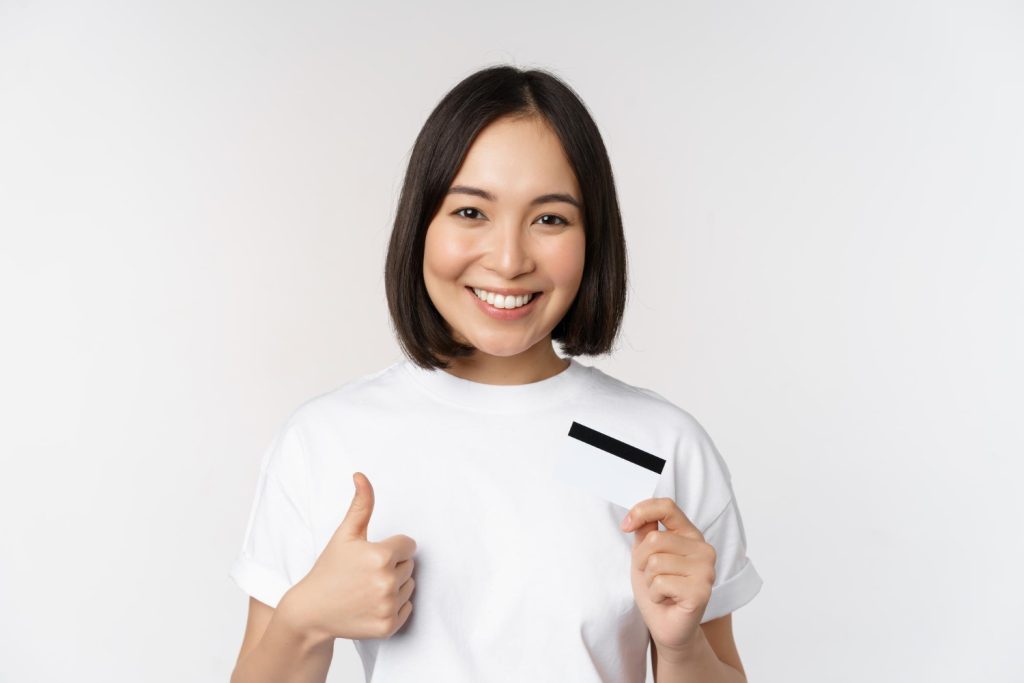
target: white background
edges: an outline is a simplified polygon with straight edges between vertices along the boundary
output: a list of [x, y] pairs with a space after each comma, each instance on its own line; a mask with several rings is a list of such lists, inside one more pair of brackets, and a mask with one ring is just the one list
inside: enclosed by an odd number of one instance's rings
[[[241, 542], [263, 450], [281, 421], [301, 402], [400, 358], [384, 304], [382, 259], [413, 138], [438, 99], [471, 71], [497, 62], [551, 69], [579, 92], [600, 126], [612, 160], [630, 248], [630, 302], [615, 355], [580, 360], [665, 395], [702, 421], [729, 464], [763, 591], [734, 615], [736, 640], [751, 681], [1020, 681], [1019, 639], [1024, 630], [1020, 497], [1024, 363], [1024, 9], [1012, 2], [780, 2], [588, 3], [94, 2], [52, 3], [0, 0], [0, 449], [0, 681], [227, 681], [241, 641], [247, 598], [226, 575]], [[329, 681], [363, 680], [355, 649], [341, 639]]]

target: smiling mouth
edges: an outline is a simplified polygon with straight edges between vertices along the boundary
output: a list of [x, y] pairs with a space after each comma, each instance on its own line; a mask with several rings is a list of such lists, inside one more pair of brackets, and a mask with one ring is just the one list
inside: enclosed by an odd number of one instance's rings
[[[529, 293], [530, 300], [527, 303], [520, 306], [507, 309], [503, 307], [501, 308], [496, 307], [485, 299], [481, 299], [476, 293], [475, 288], [471, 286], [465, 286], [466, 291], [470, 293], [480, 303], [498, 311], [514, 311], [532, 306], [535, 300], [541, 297], [544, 292], [542, 291], [533, 292]], [[518, 296], [525, 296], [523, 295], [515, 295]]]
[[[527, 293], [534, 298], [540, 296], [544, 291], [536, 291], [538, 292], [533, 292]], [[465, 289], [476, 295], [476, 288], [466, 285]], [[525, 294], [520, 294], [518, 295], [512, 295], [515, 296], [521, 296]]]

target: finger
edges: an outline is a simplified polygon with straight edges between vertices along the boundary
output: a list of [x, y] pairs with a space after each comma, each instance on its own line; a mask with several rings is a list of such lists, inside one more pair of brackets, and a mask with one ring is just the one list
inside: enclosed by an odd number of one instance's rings
[[714, 582], [715, 572], [713, 566], [709, 566], [705, 560], [685, 557], [668, 553], [657, 553], [648, 558], [646, 566], [642, 571], [646, 578], [649, 587], [655, 577], [661, 574], [674, 575], [692, 579], [696, 582], [702, 582], [711, 587]]
[[398, 591], [398, 602], [400, 606], [409, 600], [415, 586], [415, 579], [411, 577], [402, 583]]
[[690, 558], [696, 561], [714, 565], [715, 559], [713, 548], [705, 542], [685, 536], [681, 536], [667, 531], [658, 531], [647, 535], [642, 543], [634, 545], [634, 560], [639, 570], [644, 570], [652, 555], [664, 553]]
[[633, 546], [634, 552], [648, 537], [653, 532], [658, 532], [658, 521], [652, 521], [642, 526], [635, 531], [633, 542]]
[[683, 576], [688, 576], [692, 568], [684, 557], [668, 553], [654, 553], [648, 557], [643, 565], [638, 569], [645, 574], [648, 586], [649, 586], [654, 577], [660, 574], [667, 574]]
[[361, 472], [355, 472], [353, 476], [355, 491], [343, 520], [336, 529], [332, 537], [342, 537], [348, 539], [357, 539], [367, 540], [367, 529], [374, 507], [374, 492], [373, 487], [368, 478]]
[[396, 632], [404, 626], [408, 619], [409, 615], [413, 607], [411, 600], [404, 603], [397, 614], [398, 624], [395, 630]]
[[696, 581], [691, 577], [686, 577], [668, 574], [659, 574], [652, 579], [649, 588], [649, 595], [652, 602], [659, 603], [670, 601], [689, 611], [695, 611], [706, 606], [710, 598], [711, 589], [701, 581]]
[[659, 521], [670, 531], [680, 535], [703, 539], [702, 534], [685, 515], [672, 498], [661, 497], [645, 499], [634, 505], [623, 522], [622, 529], [628, 531], [652, 521]]
[[417, 548], [416, 542], [409, 536], [402, 534], [395, 534], [376, 543], [384, 546], [391, 551], [392, 555], [391, 565], [396, 565], [400, 562], [408, 560], [412, 558]]
[[408, 579], [413, 573], [415, 562], [414, 558], [412, 558], [399, 562], [396, 566], [396, 575], [400, 583], [401, 583]]

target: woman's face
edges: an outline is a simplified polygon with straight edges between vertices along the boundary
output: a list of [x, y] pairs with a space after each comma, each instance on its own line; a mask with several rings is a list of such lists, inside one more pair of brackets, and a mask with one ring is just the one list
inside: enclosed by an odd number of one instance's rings
[[[573, 302], [580, 285], [584, 266], [585, 238], [580, 188], [556, 134], [539, 118], [521, 120], [501, 119], [484, 128], [474, 141], [441, 206], [428, 227], [425, 239], [423, 276], [431, 300], [452, 329], [453, 337], [485, 354], [507, 357], [521, 354], [547, 338]], [[513, 295], [533, 294], [532, 300], [522, 308], [508, 308], [508, 299], [502, 297], [503, 309], [481, 300], [473, 289], [500, 295], [511, 289]]]

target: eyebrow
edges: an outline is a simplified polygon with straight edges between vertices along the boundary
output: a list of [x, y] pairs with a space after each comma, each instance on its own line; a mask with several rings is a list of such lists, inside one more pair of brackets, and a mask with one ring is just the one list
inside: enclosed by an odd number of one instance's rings
[[[571, 195], [564, 193], [549, 193], [534, 198], [530, 203], [531, 206], [552, 202], [562, 202], [570, 204], [582, 211], [581, 203]], [[450, 188], [447, 194], [465, 194], [480, 197], [489, 201], [496, 201], [496, 197], [488, 191], [474, 187], [462, 185], [455, 185]]]

